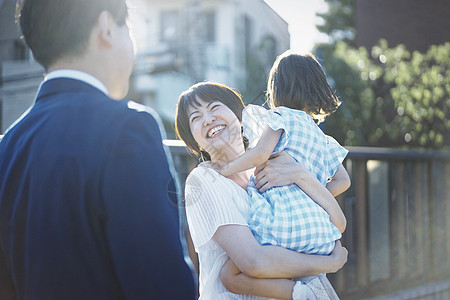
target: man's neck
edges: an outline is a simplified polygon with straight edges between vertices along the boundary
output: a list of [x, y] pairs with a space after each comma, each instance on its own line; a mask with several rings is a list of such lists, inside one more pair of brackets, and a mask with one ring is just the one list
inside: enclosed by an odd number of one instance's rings
[[109, 97], [109, 92], [105, 85], [99, 80], [93, 76], [85, 72], [79, 70], [69, 69], [57, 69], [50, 72], [45, 76], [44, 81], [51, 80], [57, 78], [67, 78], [76, 80], [84, 82], [94, 87], [102, 92]]
[[96, 70], [100, 69], [95, 64], [91, 64], [88, 62], [83, 62], [85, 61], [81, 59], [76, 61], [76, 63], [73, 62], [69, 60], [62, 60], [58, 61], [53, 64], [48, 68], [47, 73], [48, 73], [59, 70], [74, 70], [82, 72], [90, 75], [96, 78], [106, 85], [105, 81], [102, 77], [102, 73]]

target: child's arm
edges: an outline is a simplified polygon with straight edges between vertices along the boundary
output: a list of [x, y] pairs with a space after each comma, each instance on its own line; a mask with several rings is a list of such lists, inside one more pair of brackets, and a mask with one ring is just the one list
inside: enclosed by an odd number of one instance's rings
[[341, 163], [333, 178], [332, 177], [328, 183], [327, 182], [326, 188], [330, 191], [332, 195], [336, 197], [344, 192], [350, 187], [351, 183], [350, 177], [349, 176], [346, 170]]
[[283, 132], [282, 128], [276, 131], [275, 131], [267, 125], [262, 134], [260, 139], [255, 147], [247, 151], [236, 159], [226, 165], [222, 167], [218, 170], [220, 174], [226, 177], [231, 175], [237, 173], [256, 167], [267, 161], [275, 148]]
[[[344, 232], [346, 225], [346, 219], [344, 214], [341, 208], [336, 200], [328, 189], [327, 189], [311, 174], [308, 184], [302, 184], [301, 189], [312, 199], [318, 204], [328, 213], [330, 217], [330, 221], [338, 228], [340, 232]], [[296, 182], [297, 186], [303, 180], [301, 180]]]
[[286, 299], [292, 299], [292, 293], [295, 282], [288, 279], [261, 279], [248, 276], [241, 272], [233, 262], [229, 259], [222, 268], [220, 273], [220, 277], [223, 284], [229, 291], [238, 294], [245, 294], [269, 298]]

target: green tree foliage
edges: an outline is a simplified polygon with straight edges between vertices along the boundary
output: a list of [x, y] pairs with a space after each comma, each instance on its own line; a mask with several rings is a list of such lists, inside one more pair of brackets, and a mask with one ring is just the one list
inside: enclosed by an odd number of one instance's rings
[[340, 41], [344, 41], [350, 45], [354, 45], [355, 37], [355, 0], [324, 0], [328, 5], [328, 12], [315, 14], [323, 19], [323, 24], [316, 26], [319, 31], [324, 33], [328, 35], [333, 41], [333, 43]]
[[431, 46], [427, 53], [423, 54], [414, 51], [410, 60], [402, 60], [391, 70], [386, 79], [396, 85], [391, 89], [390, 93], [395, 102], [397, 114], [396, 120], [405, 138], [411, 145], [436, 149], [450, 146], [450, 43], [438, 46]]
[[317, 26], [318, 30], [328, 35], [331, 39], [331, 43], [318, 45], [315, 50], [316, 54], [325, 68], [332, 84], [343, 103], [336, 113], [326, 119], [325, 130], [346, 145], [385, 146], [400, 146], [439, 149], [450, 147], [450, 43], [438, 46], [432, 46], [425, 54], [417, 52], [410, 53], [401, 45], [394, 48], [389, 48], [386, 41], [382, 41], [372, 49], [356, 48], [355, 39], [355, 22], [356, 0], [325, 0], [329, 7], [328, 12], [316, 14], [323, 19], [323, 24]]
[[318, 56], [323, 58], [323, 64], [334, 85], [343, 104], [332, 116], [328, 117], [325, 123], [325, 130], [345, 145], [390, 146], [402, 146], [440, 149], [450, 145], [450, 118], [450, 43], [439, 46], [432, 46], [428, 52], [424, 54], [418, 52], [410, 53], [401, 45], [394, 48], [389, 48], [386, 41], [382, 41], [369, 52], [364, 48], [356, 49], [341, 41], [333, 45], [324, 45], [316, 51]]

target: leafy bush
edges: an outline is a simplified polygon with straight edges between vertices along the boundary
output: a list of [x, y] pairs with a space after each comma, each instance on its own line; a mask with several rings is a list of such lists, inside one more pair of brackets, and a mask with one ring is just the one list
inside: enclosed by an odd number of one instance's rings
[[386, 41], [381, 41], [378, 45], [372, 48], [370, 53], [364, 48], [355, 49], [344, 42], [338, 42], [333, 45], [322, 45], [316, 51], [317, 56], [323, 59], [323, 64], [343, 104], [332, 116], [328, 117], [325, 123], [325, 131], [346, 145], [387, 146], [401, 146], [440, 149], [450, 146], [450, 59], [450, 43], [438, 46], [433, 46], [424, 54], [417, 52], [409, 53], [403, 45], [393, 48], [389, 48]]

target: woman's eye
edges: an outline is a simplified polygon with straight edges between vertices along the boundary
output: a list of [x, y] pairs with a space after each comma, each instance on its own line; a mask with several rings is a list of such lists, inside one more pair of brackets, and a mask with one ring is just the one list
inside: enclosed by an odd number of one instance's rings
[[191, 118], [191, 123], [195, 121], [197, 118], [198, 120], [198, 116], [195, 116]]
[[221, 106], [217, 104], [218, 105], [213, 105], [211, 108], [211, 110], [215, 110]]

